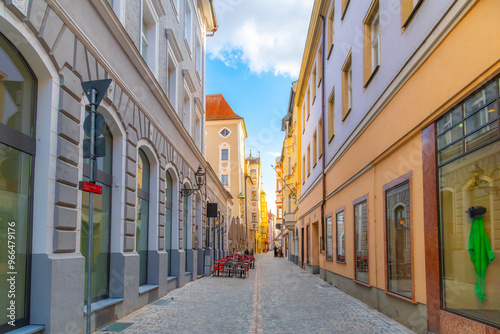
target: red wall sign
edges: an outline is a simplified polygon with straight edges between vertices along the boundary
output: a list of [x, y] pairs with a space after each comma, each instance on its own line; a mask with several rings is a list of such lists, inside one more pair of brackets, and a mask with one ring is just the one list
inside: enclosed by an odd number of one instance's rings
[[95, 184], [87, 182], [80, 181], [80, 187], [79, 185], [80, 190], [88, 192], [90, 192], [98, 194], [102, 194], [102, 186]]

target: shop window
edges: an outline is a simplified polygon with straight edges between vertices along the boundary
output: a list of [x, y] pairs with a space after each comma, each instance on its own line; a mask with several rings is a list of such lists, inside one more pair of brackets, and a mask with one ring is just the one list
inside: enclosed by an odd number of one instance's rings
[[166, 173], [166, 181], [165, 179], [166, 190], [165, 194], [166, 198], [166, 202], [165, 225], [165, 249], [168, 254], [168, 269], [167, 267], [169, 277], [172, 273], [171, 268], [171, 263], [172, 233], [172, 229], [173, 207], [173, 184], [171, 175], [168, 170]]
[[362, 202], [354, 205], [355, 235], [355, 255], [356, 261], [355, 276], [355, 280], [369, 284], [368, 269], [368, 240], [367, 217], [367, 201], [365, 200]]
[[[28, 324], [30, 273], [30, 249], [31, 241], [30, 234], [32, 223], [32, 178], [35, 159], [36, 142], [34, 136], [34, 107], [36, 87], [36, 80], [29, 68], [15, 48], [0, 33], [0, 243], [2, 250], [0, 254], [0, 302], [0, 332], [9, 331]], [[7, 272], [14, 271], [10, 269], [9, 262], [11, 249], [15, 249], [16, 292], [13, 298], [8, 294], [9, 289]], [[16, 305], [14, 327], [6, 323], [12, 319], [6, 317], [11, 314], [8, 309], [11, 301], [15, 301]]]
[[148, 247], [149, 215], [149, 193], [150, 171], [150, 164], [143, 150], [139, 149], [138, 169], [137, 176], [137, 208], [136, 231], [136, 251], [139, 255], [140, 260], [139, 261], [140, 265], [139, 270], [139, 285], [143, 285], [147, 284], [147, 279]]
[[499, 97], [498, 78], [480, 89], [441, 118], [437, 123], [437, 132], [438, 164], [442, 165], [466, 154], [470, 151], [481, 147], [499, 138], [498, 120], [499, 118], [498, 103]]
[[[497, 282], [500, 271], [500, 213], [500, 145], [498, 131], [498, 79], [494, 80], [469, 97], [439, 120], [436, 125], [438, 153], [441, 164], [438, 168], [441, 242], [442, 248], [441, 259], [442, 295], [444, 308], [467, 317], [485, 322], [497, 327], [500, 326], [500, 287]], [[455, 145], [461, 149], [450, 150]]]
[[412, 271], [411, 240], [410, 197], [409, 186], [409, 182], [407, 181], [386, 191], [386, 215], [387, 237], [387, 251], [388, 289], [389, 291], [411, 299], [412, 297]]
[[337, 262], [344, 263], [345, 263], [345, 232], [344, 215], [344, 211], [343, 211], [336, 213], [336, 258]]
[[332, 234], [333, 232], [332, 217], [331, 215], [326, 217], [326, 259], [329, 260], [333, 260], [333, 236]]
[[[104, 299], [109, 298], [109, 279], [110, 257], [111, 203], [112, 171], [112, 138], [111, 133], [107, 127], [103, 134], [106, 143], [105, 156], [96, 159], [97, 169], [96, 183], [102, 186], [102, 194], [94, 197], [93, 234], [93, 238], [92, 281], [91, 294], [92, 298], [91, 303]], [[89, 213], [89, 196], [82, 195], [81, 232], [81, 252], [85, 260], [85, 305], [87, 302], [87, 285], [86, 280], [87, 276], [87, 272]], [[83, 172], [83, 181], [89, 182], [90, 172], [89, 159], [84, 159]]]

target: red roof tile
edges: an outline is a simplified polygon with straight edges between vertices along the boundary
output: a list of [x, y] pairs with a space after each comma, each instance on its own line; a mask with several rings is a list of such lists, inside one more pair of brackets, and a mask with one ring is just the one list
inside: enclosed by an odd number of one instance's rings
[[216, 94], [212, 95], [206, 95], [206, 119], [209, 120], [234, 119], [243, 119], [239, 115], [235, 114], [227, 102], [224, 98], [222, 94]]

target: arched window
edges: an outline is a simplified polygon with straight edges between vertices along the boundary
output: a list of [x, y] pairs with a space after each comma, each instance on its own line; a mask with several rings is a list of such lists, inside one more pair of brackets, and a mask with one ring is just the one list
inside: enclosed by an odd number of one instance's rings
[[27, 65], [14, 47], [0, 33], [0, 223], [0, 245], [5, 246], [0, 254], [1, 280], [0, 287], [5, 293], [0, 294], [0, 333], [4, 328], [14, 329], [5, 323], [10, 320], [7, 316], [9, 304], [12, 300], [8, 297], [6, 282], [6, 272], [14, 270], [9, 270], [9, 255], [7, 251], [15, 244], [15, 250], [16, 291], [14, 299], [16, 303], [15, 322], [16, 328], [28, 324], [28, 317], [29, 301], [28, 297], [29, 273], [30, 234], [32, 217], [31, 207], [32, 197], [31, 181], [32, 177], [36, 144], [34, 134], [34, 93], [36, 89], [36, 80]]
[[[112, 138], [111, 133], [107, 127], [103, 133], [106, 143], [106, 156], [97, 158], [96, 163], [98, 172], [96, 174], [96, 183], [102, 186], [102, 195], [94, 196], [93, 235], [92, 282], [91, 303], [104, 299], [109, 298], [109, 275], [110, 253], [111, 204], [112, 170]], [[81, 252], [85, 259], [85, 299], [87, 295], [86, 289], [88, 246], [88, 240], [89, 196], [86, 193], [82, 195], [81, 238]], [[83, 178], [88, 183], [90, 175], [90, 170], [89, 159], [84, 159], [83, 170]]]
[[165, 249], [168, 254], [168, 276], [171, 276], [171, 264], [172, 232], [172, 224], [173, 202], [173, 185], [172, 178], [169, 172], [167, 170], [166, 175], [166, 203], [165, 226]]
[[143, 285], [147, 284], [147, 278], [148, 244], [149, 218], [149, 194], [150, 172], [150, 164], [143, 150], [139, 149], [138, 169], [137, 176], [137, 215], [136, 226], [137, 224], [136, 233], [136, 250], [139, 255], [140, 259], [139, 285]]

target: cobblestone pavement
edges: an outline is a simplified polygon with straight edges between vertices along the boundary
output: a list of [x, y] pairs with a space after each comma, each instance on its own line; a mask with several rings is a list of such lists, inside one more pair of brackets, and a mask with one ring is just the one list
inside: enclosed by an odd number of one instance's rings
[[317, 276], [310, 274], [283, 258], [274, 258], [272, 252], [257, 255], [256, 269], [250, 271], [250, 277], [246, 279], [213, 277], [199, 279], [169, 293], [161, 299], [117, 321], [121, 323], [134, 323], [121, 333], [139, 333], [143, 334], [162, 333], [414, 333], [405, 327], [354, 298], [327, 284]]

